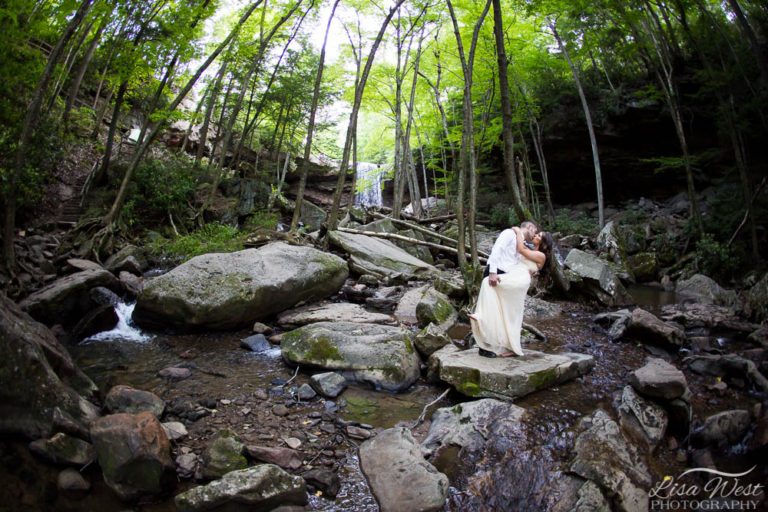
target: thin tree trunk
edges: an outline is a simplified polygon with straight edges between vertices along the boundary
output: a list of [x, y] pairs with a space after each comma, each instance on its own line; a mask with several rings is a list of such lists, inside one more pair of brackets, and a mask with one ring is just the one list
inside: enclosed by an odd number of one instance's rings
[[563, 54], [571, 70], [579, 95], [586, 120], [592, 150], [597, 192], [598, 212], [598, 221], [601, 228], [604, 226], [604, 203], [601, 168], [596, 138], [594, 130], [589, 106], [580, 79], [578, 70], [571, 59], [566, 47], [559, 35], [557, 31], [555, 21], [550, 21], [550, 27], [559, 47]]
[[551, 192], [548, 177], [547, 167], [541, 136], [541, 129], [539, 123], [534, 117], [529, 117], [529, 127], [541, 174], [545, 193], [547, 212], [550, 222], [553, 222], [555, 217], [551, 196]]
[[522, 200], [521, 191], [517, 183], [514, 179], [514, 149], [513, 116], [509, 92], [508, 70], [508, 64], [504, 42], [503, 21], [500, 0], [493, 0], [494, 32], [499, 73], [499, 80], [502, 116], [503, 162], [505, 175], [512, 195], [512, 205], [518, 218], [522, 220], [529, 219], [530, 215]]
[[62, 121], [65, 127], [68, 125], [69, 115], [74, 105], [83, 79], [92, 60], [99, 43], [104, 30], [107, 25], [108, 18], [105, 17], [91, 41], [88, 47], [71, 85], [69, 91], [62, 117]]
[[119, 122], [120, 112], [126, 91], [128, 87], [128, 81], [124, 80], [119, 86], [111, 119], [102, 162], [94, 180], [95, 183], [99, 183], [103, 177], [107, 173], [112, 155], [117, 128]]
[[371, 48], [364, 68], [358, 86], [355, 91], [355, 96], [349, 120], [338, 180], [333, 198], [333, 202], [328, 221], [329, 229], [335, 229], [338, 222], [339, 210], [351, 151], [352, 139], [356, 129], [357, 119], [362, 99], [363, 94], [376, 52], [381, 43], [382, 39], [387, 27], [398, 8], [403, 4], [405, 0], [397, 0], [383, 22]]
[[[223, 78], [226, 73], [226, 69], [228, 66], [228, 60], [225, 60], [221, 65], [217, 74], [214, 83], [209, 87], [212, 87], [200, 133], [200, 139], [195, 158], [195, 164], [199, 165], [204, 155], [205, 149], [207, 144], [211, 118], [215, 109], [216, 101], [221, 89]], [[213, 152], [211, 152], [210, 157], [213, 158]]]
[[335, 0], [328, 21], [320, 54], [317, 73], [316, 73], [310, 110], [308, 125], [303, 157], [299, 170], [300, 177], [294, 211], [291, 223], [291, 232], [296, 232], [301, 216], [301, 209], [306, 185], [309, 162], [311, 155], [312, 145], [316, 116], [317, 109], [319, 102], [320, 90], [324, 68], [324, 64], [326, 52], [326, 47], [331, 25], [335, 12], [340, 0]]

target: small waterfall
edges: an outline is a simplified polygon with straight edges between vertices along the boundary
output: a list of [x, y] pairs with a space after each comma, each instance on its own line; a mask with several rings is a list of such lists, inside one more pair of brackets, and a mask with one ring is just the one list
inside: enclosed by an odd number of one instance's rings
[[383, 203], [381, 186], [382, 176], [385, 171], [380, 165], [367, 162], [357, 162], [357, 188], [362, 191], [355, 193], [355, 204], [363, 206], [382, 206]]
[[102, 341], [128, 341], [142, 343], [149, 341], [152, 337], [144, 333], [136, 327], [132, 320], [132, 314], [135, 307], [135, 303], [127, 304], [122, 301], [115, 305], [115, 311], [118, 317], [118, 324], [111, 330], [98, 333], [85, 339], [82, 343]]

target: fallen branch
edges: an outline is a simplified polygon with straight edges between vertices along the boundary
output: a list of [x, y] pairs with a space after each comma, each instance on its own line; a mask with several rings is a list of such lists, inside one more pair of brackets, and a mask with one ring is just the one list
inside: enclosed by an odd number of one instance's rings
[[741, 222], [734, 232], [727, 244], [727, 247], [730, 247], [732, 243], [738, 234], [745, 224], [748, 219], [751, 207], [758, 195], [761, 190], [766, 183], [766, 178], [764, 177], [759, 186], [755, 190], [750, 201], [749, 205], [746, 209], [745, 213]]
[[416, 427], [425, 421], [427, 410], [445, 397], [450, 392], [451, 388], [449, 387], [439, 396], [431, 402], [425, 405], [420, 415], [412, 426], [411, 429]]
[[526, 330], [530, 332], [539, 339], [543, 341], [547, 341], [547, 337], [545, 334], [535, 327], [527, 323], [523, 322], [522, 327]]
[[[400, 235], [388, 233], [383, 233], [368, 231], [363, 231], [340, 227], [336, 229], [341, 232], [364, 235], [374, 237], [401, 241], [413, 244], [421, 245], [453, 253], [458, 254], [458, 249], [451, 247], [407, 237]], [[488, 261], [486, 257], [480, 257], [479, 260], [484, 263]], [[467, 252], [468, 257], [470, 256]]]
[[[402, 220], [390, 218], [389, 216], [376, 212], [372, 212], [373, 216], [384, 219], [388, 219], [394, 223], [402, 225], [414, 230], [424, 233], [434, 238], [455, 244], [457, 245], [457, 241], [447, 236], [435, 232], [431, 230]], [[489, 255], [482, 251], [478, 251], [479, 255], [487, 258]], [[470, 249], [469, 245], [465, 243], [465, 249]]]

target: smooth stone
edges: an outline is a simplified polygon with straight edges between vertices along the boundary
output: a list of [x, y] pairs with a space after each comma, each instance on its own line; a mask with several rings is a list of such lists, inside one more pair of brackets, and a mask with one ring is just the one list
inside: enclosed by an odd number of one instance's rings
[[219, 478], [232, 471], [246, 468], [248, 465], [246, 458], [242, 455], [244, 445], [237, 437], [234, 433], [228, 430], [220, 430], [216, 436], [209, 444], [203, 453], [202, 457], [203, 465], [203, 477], [207, 479], [214, 479]]
[[679, 369], [662, 359], [656, 358], [649, 358], [644, 366], [631, 373], [629, 377], [629, 382], [636, 391], [642, 395], [652, 398], [657, 398], [670, 401], [682, 397], [688, 389], [687, 381], [683, 373]]
[[304, 306], [281, 313], [278, 317], [278, 323], [284, 327], [293, 328], [319, 322], [348, 322], [382, 324], [390, 324], [394, 321], [390, 315], [368, 311], [359, 304], [345, 303], [320, 303]]
[[94, 448], [90, 443], [63, 433], [57, 433], [49, 439], [41, 439], [30, 443], [29, 447], [32, 452], [55, 464], [60, 464], [82, 466], [88, 465], [96, 459], [96, 452]]
[[264, 334], [255, 334], [244, 339], [240, 343], [240, 347], [250, 351], [258, 353], [267, 351], [271, 349], [271, 345], [266, 338]]
[[280, 447], [271, 447], [251, 445], [245, 446], [245, 453], [252, 459], [263, 462], [277, 465], [285, 469], [296, 470], [302, 466], [302, 458], [301, 453], [292, 448]]
[[187, 436], [188, 432], [184, 424], [180, 422], [167, 422], [161, 424], [166, 433], [170, 441], [177, 441]]
[[315, 391], [310, 385], [305, 383], [300, 386], [297, 391], [296, 395], [299, 400], [306, 401], [310, 400], [316, 397], [318, 395]]
[[334, 398], [341, 394], [346, 389], [347, 385], [346, 379], [338, 373], [334, 372], [327, 372], [313, 375], [310, 379], [310, 385], [320, 394], [329, 398]]
[[192, 371], [188, 368], [174, 367], [169, 367], [163, 369], [158, 372], [158, 376], [173, 381], [177, 381], [184, 380], [188, 378], [192, 375]]
[[75, 497], [83, 495], [89, 491], [92, 485], [83, 477], [79, 471], [73, 468], [67, 468], [60, 472], [57, 479], [57, 487], [59, 491], [71, 497]]
[[134, 414], [146, 411], [152, 413], [155, 417], [160, 418], [165, 410], [165, 402], [155, 394], [147, 391], [136, 389], [126, 385], [116, 385], [111, 388], [105, 399], [105, 408], [112, 413], [129, 413]]

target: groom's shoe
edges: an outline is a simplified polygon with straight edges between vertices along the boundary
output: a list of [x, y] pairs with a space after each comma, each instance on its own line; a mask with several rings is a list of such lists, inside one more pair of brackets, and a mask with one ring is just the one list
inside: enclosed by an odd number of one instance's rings
[[484, 357], [491, 358], [496, 358], [497, 354], [491, 351], [486, 350], [481, 348], [479, 348], [479, 355]]

